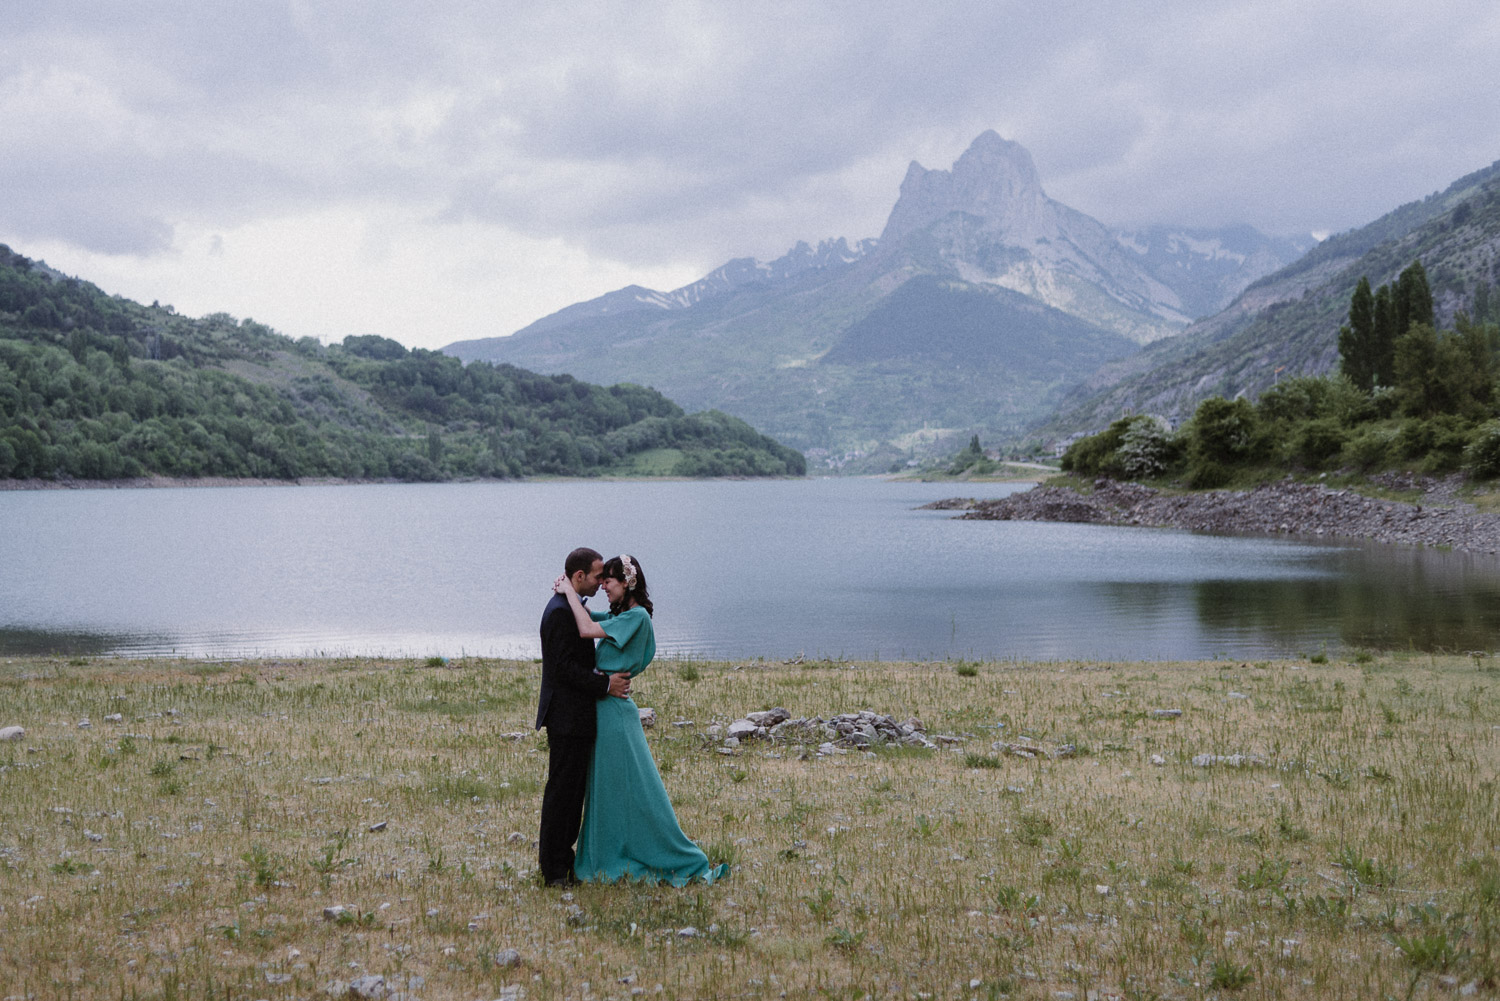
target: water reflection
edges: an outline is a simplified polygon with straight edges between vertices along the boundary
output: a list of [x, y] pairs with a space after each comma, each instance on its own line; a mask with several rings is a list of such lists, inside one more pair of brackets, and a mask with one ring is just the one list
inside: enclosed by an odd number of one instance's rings
[[1194, 586], [1198, 620], [1208, 630], [1246, 631], [1281, 637], [1290, 644], [1325, 631], [1340, 645], [1355, 648], [1408, 648], [1426, 651], [1460, 651], [1490, 648], [1500, 634], [1500, 585], [1494, 558], [1415, 548], [1360, 544], [1330, 550], [1331, 576], [1289, 581], [1205, 580]]
[[[0, 655], [13, 656], [99, 656], [116, 654], [139, 644], [141, 637], [98, 632], [78, 632], [15, 628], [0, 628]], [[151, 638], [150, 645], [158, 649], [170, 649], [173, 644], [170, 636], [158, 635]]]

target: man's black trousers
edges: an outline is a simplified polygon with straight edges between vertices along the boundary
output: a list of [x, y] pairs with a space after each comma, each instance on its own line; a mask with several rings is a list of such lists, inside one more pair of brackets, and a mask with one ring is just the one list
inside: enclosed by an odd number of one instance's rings
[[595, 741], [593, 737], [582, 738], [565, 735], [552, 735], [549, 730], [549, 754], [548, 775], [543, 795], [539, 839], [539, 861], [545, 883], [573, 877], [574, 846], [579, 834], [585, 797]]

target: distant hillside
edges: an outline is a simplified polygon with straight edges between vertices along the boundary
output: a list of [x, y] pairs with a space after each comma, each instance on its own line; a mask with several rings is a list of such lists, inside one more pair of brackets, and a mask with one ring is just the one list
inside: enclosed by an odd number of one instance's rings
[[1439, 323], [1450, 324], [1458, 310], [1470, 309], [1480, 286], [1500, 282], [1500, 166], [1499, 162], [1458, 180], [1443, 191], [1401, 207], [1366, 226], [1326, 240], [1301, 259], [1251, 284], [1223, 312], [1196, 322], [1177, 338], [1149, 345], [1138, 354], [1108, 364], [1080, 384], [1052, 417], [1032, 431], [1037, 438], [1052, 439], [1099, 429], [1125, 413], [1156, 413], [1178, 422], [1191, 414], [1198, 402], [1210, 396], [1254, 398], [1281, 378], [1331, 373], [1338, 365], [1337, 332], [1347, 317], [1350, 296], [1361, 275], [1376, 285], [1390, 281], [1414, 260], [1422, 260], [1435, 296]]
[[604, 381], [625, 379], [656, 387], [687, 406], [714, 407], [735, 414], [830, 466], [883, 470], [921, 447], [943, 449], [937, 438], [1010, 437], [1051, 412], [1064, 393], [1100, 365], [1181, 330], [1199, 309], [1217, 310], [1253, 279], [1292, 260], [1303, 248], [1241, 227], [1220, 231], [1144, 230], [1124, 235], [1046, 196], [1027, 150], [987, 131], [946, 171], [911, 163], [880, 239], [800, 244], [774, 262], [736, 259], [686, 287], [666, 293], [632, 286], [546, 316], [513, 335], [457, 342], [443, 349], [465, 360], [489, 360]]
[[[1010, 368], [1043, 378], [1064, 379], [1089, 359], [1129, 354], [1136, 346], [1126, 338], [1099, 329], [1008, 289], [955, 282], [924, 274], [906, 282], [847, 330], [821, 360], [827, 365], [855, 365], [896, 360], [927, 360], [938, 364]], [[922, 337], [911, 337], [913, 329], [922, 329]]]
[[380, 336], [351, 337], [326, 348], [310, 337], [294, 341], [260, 324], [219, 314], [193, 319], [105, 294], [88, 282], [67, 278], [0, 245], [0, 479], [121, 479], [148, 475], [287, 478], [316, 477], [433, 480], [461, 477], [626, 474], [779, 476], [805, 474], [804, 457], [721, 412], [688, 414], [661, 394], [637, 385], [596, 386], [565, 375], [545, 376], [511, 366], [469, 365], [437, 352], [413, 350]]

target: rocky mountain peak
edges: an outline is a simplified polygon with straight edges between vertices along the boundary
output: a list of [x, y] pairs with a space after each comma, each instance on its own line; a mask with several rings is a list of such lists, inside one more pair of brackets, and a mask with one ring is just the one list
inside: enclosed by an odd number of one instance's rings
[[926, 169], [913, 160], [902, 183], [899, 197], [879, 241], [887, 245], [952, 213], [961, 212], [984, 219], [987, 228], [1002, 231], [1018, 229], [1029, 231], [1044, 214], [1049, 202], [1030, 154], [1022, 145], [1005, 139], [991, 129], [980, 134], [948, 171]]

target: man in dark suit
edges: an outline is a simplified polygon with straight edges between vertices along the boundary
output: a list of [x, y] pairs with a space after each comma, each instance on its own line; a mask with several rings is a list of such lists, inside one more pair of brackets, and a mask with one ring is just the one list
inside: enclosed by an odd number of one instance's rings
[[[539, 863], [546, 885], [565, 885], [576, 880], [572, 868], [596, 734], [596, 701], [603, 697], [629, 695], [629, 679], [625, 674], [606, 676], [595, 669], [594, 641], [580, 636], [576, 620], [565, 597], [554, 593], [541, 618], [542, 677], [536, 728], [547, 727], [549, 750], [548, 776], [543, 795], [539, 840]], [[603, 560], [594, 549], [580, 548], [568, 554], [563, 571], [581, 599], [595, 594], [600, 586]]]

